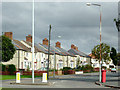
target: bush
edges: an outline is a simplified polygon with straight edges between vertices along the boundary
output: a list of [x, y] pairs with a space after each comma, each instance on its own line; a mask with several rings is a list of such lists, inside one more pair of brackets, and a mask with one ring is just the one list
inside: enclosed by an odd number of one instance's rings
[[80, 71], [80, 69], [75, 69], [75, 71]]
[[84, 71], [88, 69], [84, 66], [82, 66], [81, 69], [82, 70]]
[[81, 66], [78, 66], [77, 69], [81, 69]]
[[30, 71], [29, 64], [27, 67], [27, 71]]
[[62, 71], [63, 70], [67, 70], [65, 71], [70, 70], [73, 68], [69, 67], [63, 67]]
[[82, 66], [80, 69], [84, 71], [88, 70], [93, 71], [93, 67], [90, 65], [85, 65], [87, 66]]
[[8, 71], [9, 71], [12, 76], [16, 70], [16, 69], [15, 65], [11, 64], [10, 66], [9, 64]]
[[0, 71], [6, 71], [6, 69], [5, 64], [4, 66], [1, 62], [0, 65]]
[[2, 71], [6, 71], [6, 69], [5, 65], [2, 64]]
[[102, 66], [102, 70], [103, 69], [107, 70], [107, 67], [106, 66]]
[[49, 69], [49, 72], [53, 72], [55, 70], [56, 73], [57, 70], [56, 69]]
[[93, 71], [93, 67], [91, 65], [87, 65], [84, 67], [88, 69], [86, 70], [90, 70]]
[[63, 67], [62, 71], [63, 71], [66, 76], [68, 74], [68, 70], [69, 70], [73, 69], [69, 67]]

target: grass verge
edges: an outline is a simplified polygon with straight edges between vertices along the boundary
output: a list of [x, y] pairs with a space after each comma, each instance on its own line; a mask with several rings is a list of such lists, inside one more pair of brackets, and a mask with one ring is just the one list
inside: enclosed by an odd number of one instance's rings
[[[7, 80], [12, 79], [16, 79], [16, 75], [0, 75], [0, 80]], [[20, 78], [32, 78], [32, 76], [28, 75], [21, 75]], [[35, 76], [35, 78], [38, 77], [42, 77], [40, 76]]]

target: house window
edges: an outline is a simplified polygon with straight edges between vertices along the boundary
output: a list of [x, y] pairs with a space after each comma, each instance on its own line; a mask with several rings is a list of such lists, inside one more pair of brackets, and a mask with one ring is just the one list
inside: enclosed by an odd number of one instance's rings
[[45, 67], [49, 66], [48, 65], [48, 61], [45, 62]]
[[58, 66], [59, 68], [63, 68], [63, 63], [59, 63]]
[[61, 68], [59, 69], [63, 68], [63, 61], [59, 61], [58, 68]]
[[26, 69], [26, 61], [24, 64], [24, 65]]
[[23, 70], [23, 62], [21, 62], [21, 67]]
[[70, 67], [73, 68], [74, 68], [74, 62], [71, 62]]
[[28, 52], [26, 52], [26, 57], [28, 57]]
[[31, 62], [29, 62], [29, 68], [31, 68]]

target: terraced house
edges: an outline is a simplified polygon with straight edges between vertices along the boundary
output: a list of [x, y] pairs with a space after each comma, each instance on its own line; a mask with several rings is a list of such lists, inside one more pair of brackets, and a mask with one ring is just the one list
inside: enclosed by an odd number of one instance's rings
[[[13, 59], [9, 60], [11, 61], [5, 62], [1, 62], [6, 65], [10, 64], [14, 64], [16, 67], [18, 71], [18, 69], [21, 70], [19, 69], [25, 70], [29, 69], [32, 70], [32, 51], [31, 53], [32, 45], [32, 36], [30, 35], [26, 36], [26, 41], [22, 40], [23, 41], [20, 41], [13, 39], [13, 35], [12, 32], [5, 32], [5, 36], [9, 37], [12, 41], [12, 42], [14, 45], [16, 49], [16, 53], [14, 55]], [[54, 69], [54, 68], [58, 70], [62, 69], [64, 67], [68, 67], [75, 68], [76, 66], [76, 61], [77, 57], [73, 54], [69, 53], [69, 52], [62, 48], [61, 49], [61, 44], [60, 42], [56, 42], [56, 46], [55, 47], [51, 46], [50, 49], [50, 60], [49, 67], [50, 69]], [[34, 56], [35, 54], [34, 63], [35, 70], [46, 70], [48, 63], [48, 40], [46, 37], [44, 40], [43, 38], [43, 43], [41, 44], [42, 43], [36, 44], [35, 42], [35, 51]]]
[[90, 66], [91, 62], [91, 57], [84, 53], [77, 49], [79, 48], [73, 44], [71, 45], [71, 49], [67, 51], [70, 53], [76, 56], [77, 58], [76, 62], [79, 60], [80, 63], [79, 64], [80, 66], [89, 64]]

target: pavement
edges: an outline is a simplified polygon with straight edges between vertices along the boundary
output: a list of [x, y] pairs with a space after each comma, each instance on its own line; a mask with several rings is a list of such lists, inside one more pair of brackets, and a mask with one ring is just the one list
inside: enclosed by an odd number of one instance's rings
[[118, 77], [118, 73], [107, 73], [106, 83], [99, 83], [98, 81], [99, 77], [99, 73], [86, 73], [82, 75], [68, 75], [56, 76], [56, 78], [54, 78], [51, 76], [47, 83], [43, 83], [42, 80], [42, 78], [35, 78], [35, 82], [33, 85], [32, 80], [31, 78], [27, 78], [21, 79], [21, 83], [20, 84], [16, 84], [15, 80], [3, 80], [2, 83], [2, 87], [11, 88], [29, 88], [27, 87], [32, 88], [115, 88], [120, 89]]
[[103, 83], [101, 82], [96, 81], [95, 84], [106, 87], [115, 88], [120, 89], [120, 80], [119, 76], [120, 76], [118, 72], [117, 73], [113, 73], [107, 72], [106, 78], [106, 82]]

